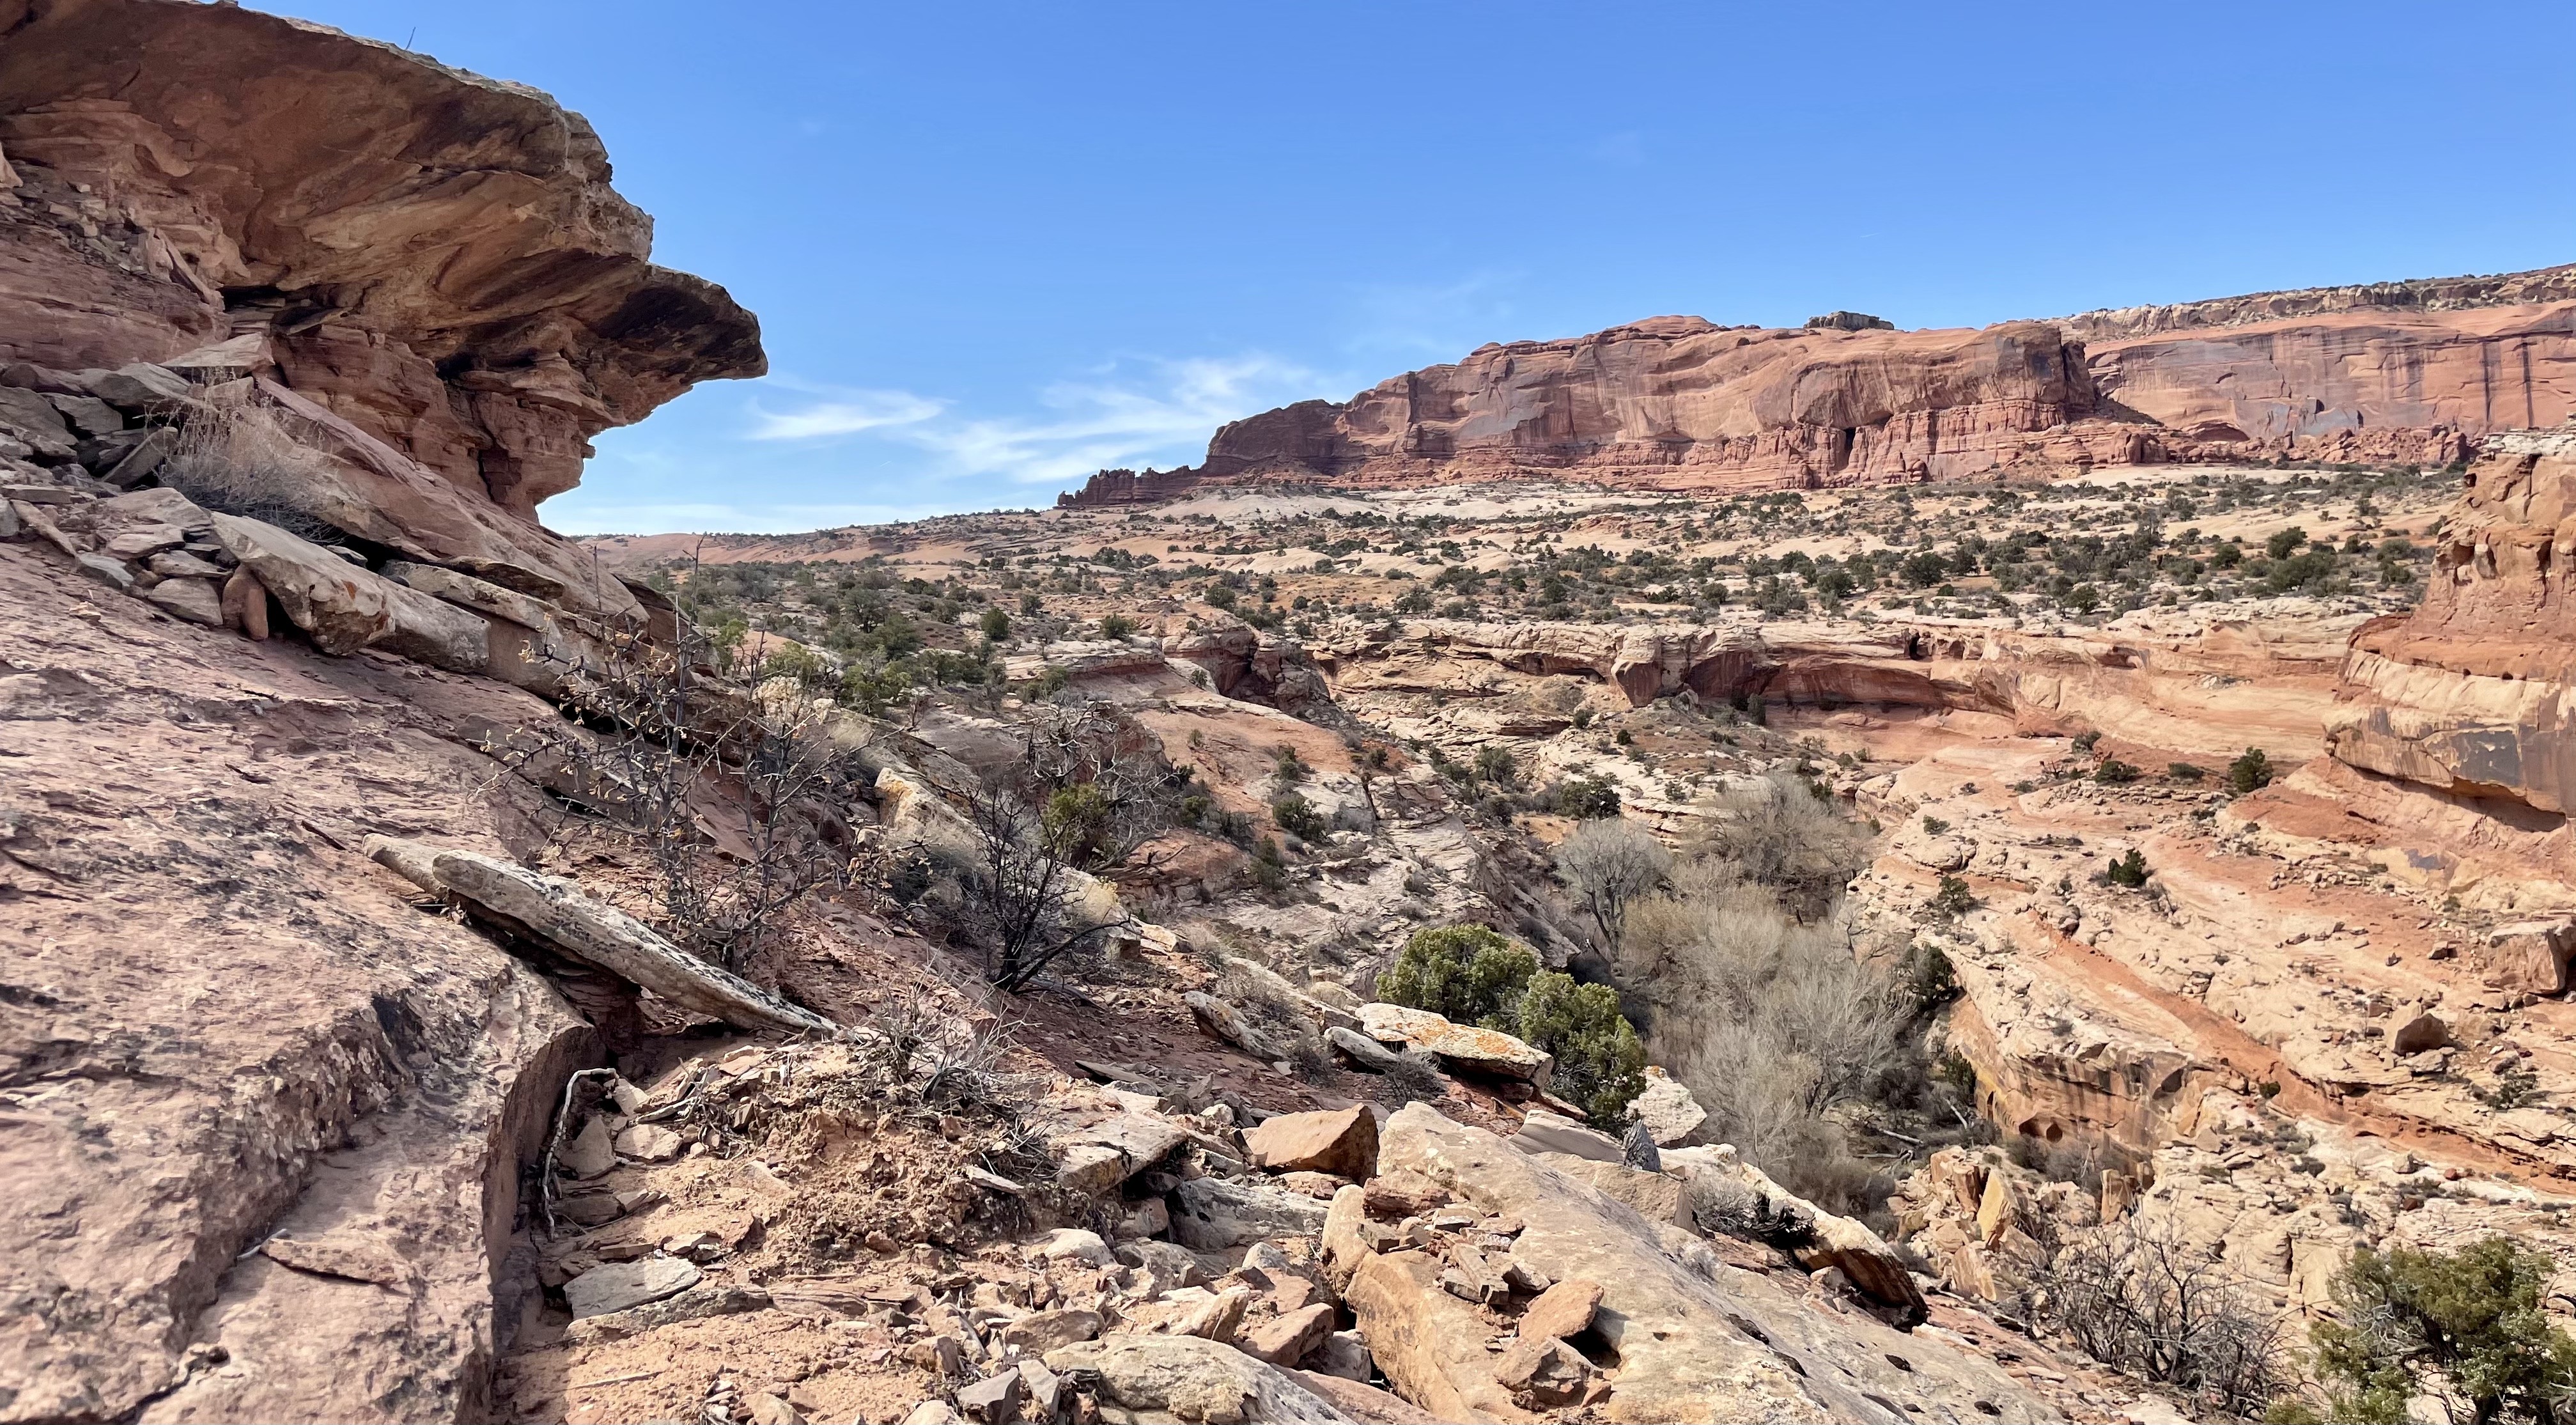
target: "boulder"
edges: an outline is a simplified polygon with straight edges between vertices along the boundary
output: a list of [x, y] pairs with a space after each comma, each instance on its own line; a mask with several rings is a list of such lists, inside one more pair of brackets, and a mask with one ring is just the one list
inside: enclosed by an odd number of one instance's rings
[[1417, 1250], [1369, 1256], [1354, 1274], [1344, 1297], [1378, 1368], [1396, 1391], [1441, 1421], [1529, 1420], [1494, 1376], [1495, 1360], [1484, 1344], [1491, 1332], [1480, 1311], [1442, 1289], [1439, 1261]]
[[1040, 1260], [1053, 1262], [1070, 1261], [1101, 1267], [1112, 1265], [1116, 1260], [1112, 1251], [1099, 1235], [1086, 1229], [1060, 1228], [1050, 1232], [1030, 1250]]
[[2402, 1057], [2444, 1047], [2452, 1042], [2449, 1028], [2441, 1018], [2427, 1009], [2400, 1009], [2391, 1019], [2388, 1033], [2391, 1052]]
[[1324, 1228], [1328, 1206], [1311, 1198], [1273, 1188], [1214, 1178], [1199, 1178], [1181, 1183], [1171, 1195], [1172, 1238], [1186, 1247], [1214, 1251], [1268, 1238], [1317, 1235]]
[[1539, 1295], [1524, 1311], [1518, 1323], [1521, 1338], [1569, 1339], [1589, 1329], [1603, 1296], [1603, 1289], [1598, 1282], [1578, 1279], [1558, 1282]]
[[1687, 1184], [1680, 1176], [1631, 1168], [1622, 1163], [1559, 1155], [1547, 1155], [1552, 1167], [1627, 1205], [1649, 1221], [1688, 1227], [1697, 1226]]
[[989, 1425], [1008, 1425], [1016, 1419], [1022, 1392], [1022, 1384], [1017, 1369], [1005, 1369], [997, 1374], [959, 1388], [956, 1394], [957, 1407], [968, 1419], [985, 1422]]
[[1184, 994], [1184, 1002], [1203, 1031], [1267, 1064], [1290, 1058], [1289, 1047], [1257, 1028], [1231, 1003], [1202, 992], [1192, 991]]
[[603, 1118], [590, 1118], [557, 1155], [557, 1165], [578, 1179], [589, 1179], [603, 1175], [616, 1166], [616, 1154], [609, 1126]]
[[1378, 1146], [1377, 1121], [1366, 1105], [1356, 1105], [1346, 1109], [1275, 1115], [1244, 1134], [1247, 1151], [1253, 1165], [1277, 1173], [1308, 1171], [1355, 1179], [1368, 1177], [1374, 1170]]
[[213, 581], [199, 578], [165, 578], [144, 594], [150, 602], [181, 619], [209, 627], [221, 627], [223, 622], [220, 589]]
[[120, 592], [132, 592], [134, 585], [134, 576], [122, 560], [103, 554], [81, 552], [74, 555], [74, 562], [83, 574]]
[[1424, 1061], [1410, 1059], [1358, 1030], [1333, 1025], [1323, 1032], [1327, 1045], [1355, 1068], [1365, 1072], [1381, 1074], [1394, 1073]]
[[166, 368], [149, 363], [133, 363], [115, 370], [85, 373], [84, 385], [92, 396], [136, 416], [173, 409], [190, 395], [190, 382]]
[[80, 435], [96, 437], [124, 429], [124, 415], [108, 403], [95, 397], [56, 394], [45, 397], [69, 426]]
[[[1368, 1371], [1366, 1349], [1355, 1346], [1361, 1374], [1352, 1375], [1345, 1371], [1302, 1370], [1290, 1372], [1291, 1377], [1353, 1419], [1373, 1425], [1443, 1425], [1433, 1416], [1396, 1395], [1365, 1383]], [[1356, 1333], [1337, 1333], [1335, 1341], [1348, 1337], [1356, 1344]], [[1329, 1342], [1325, 1353], [1319, 1353], [1319, 1360], [1331, 1351]]]
[[1429, 1053], [1452, 1067], [1527, 1081], [1544, 1089], [1553, 1058], [1516, 1037], [1498, 1031], [1456, 1024], [1435, 1013], [1374, 1001], [1359, 1009], [1362, 1031], [1382, 1043], [1405, 1046]]
[[1056, 1094], [1034, 1106], [1026, 1115], [1026, 1123], [1058, 1165], [1057, 1184], [1078, 1193], [1097, 1194], [1111, 1191], [1137, 1173], [1163, 1160], [1188, 1139], [1179, 1127], [1159, 1115], [1126, 1108], [1097, 1090], [1077, 1089]]
[[336, 656], [349, 655], [393, 631], [395, 621], [390, 590], [395, 586], [364, 569], [355, 567], [319, 546], [266, 522], [217, 513], [211, 519], [217, 541], [257, 578], [295, 625], [308, 633], [317, 649]]
[[1497, 1383], [1535, 1406], [1551, 1407], [1570, 1405], [1581, 1400], [1594, 1375], [1590, 1362], [1560, 1339], [1524, 1337], [1505, 1350], [1494, 1367]]
[[1330, 1303], [1317, 1302], [1268, 1320], [1242, 1336], [1238, 1343], [1242, 1349], [1259, 1359], [1279, 1366], [1296, 1366], [1323, 1344], [1332, 1333], [1336, 1314]]
[[1120, 1334], [1048, 1352], [1043, 1362], [1072, 1388], [1138, 1416], [1221, 1425], [1353, 1425], [1353, 1420], [1293, 1375], [1227, 1346], [1188, 1336]]
[[[1511, 1251], [1558, 1282], [1599, 1282], [1603, 1293], [1591, 1329], [1619, 1354], [1620, 1369], [1610, 1399], [1592, 1408], [1614, 1422], [1792, 1418], [1876, 1421], [1906, 1420], [1910, 1408], [1929, 1418], [2060, 1419], [2060, 1412], [1987, 1363], [1936, 1341], [1892, 1330], [1864, 1314], [1816, 1312], [1803, 1298], [1803, 1281], [1789, 1287], [1764, 1274], [1727, 1267], [1701, 1242], [1677, 1229], [1659, 1230], [1623, 1204], [1483, 1130], [1457, 1125], [1418, 1103], [1398, 1111], [1381, 1130], [1381, 1168], [1410, 1168], [1444, 1184], [1487, 1214], [1516, 1217], [1524, 1226]], [[1364, 1264], [1347, 1299], [1357, 1313], [1367, 1282], [1385, 1282], [1385, 1265], [1410, 1254], [1389, 1254]], [[1418, 1289], [1404, 1294], [1412, 1305], [1437, 1293], [1425, 1265]], [[1399, 1380], [1376, 1331], [1368, 1338], [1390, 1380]], [[1435, 1403], [1416, 1398], [1435, 1414], [1452, 1418]]]
[[1709, 1115], [1696, 1102], [1689, 1089], [1656, 1066], [1649, 1066], [1645, 1072], [1646, 1086], [1630, 1107], [1657, 1146], [1669, 1148], [1694, 1145], [1701, 1141], [1699, 1131]]
[[1375, 1255], [1371, 1225], [1366, 1210], [1366, 1189], [1357, 1184], [1340, 1188], [1331, 1199], [1320, 1234], [1319, 1245], [1325, 1279], [1336, 1291], [1345, 1291], [1352, 1275], [1365, 1260]]
[[562, 1289], [576, 1319], [622, 1311], [676, 1295], [697, 1284], [701, 1275], [694, 1265], [673, 1257], [651, 1257], [635, 1261], [602, 1265], [571, 1279]]
[[2486, 984], [2495, 988], [2535, 995], [2556, 995], [2568, 988], [2570, 955], [2576, 953], [2576, 921], [2550, 920], [2517, 922], [2492, 931], [2474, 961]]
[[665, 1127], [651, 1124], [635, 1124], [626, 1128], [615, 1137], [615, 1148], [620, 1155], [644, 1162], [660, 1162], [678, 1157], [687, 1145], [679, 1133]]

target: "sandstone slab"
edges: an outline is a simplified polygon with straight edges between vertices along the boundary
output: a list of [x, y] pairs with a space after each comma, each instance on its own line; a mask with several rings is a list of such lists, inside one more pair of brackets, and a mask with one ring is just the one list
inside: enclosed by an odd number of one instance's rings
[[653, 1257], [637, 1261], [602, 1265], [571, 1279], [564, 1287], [565, 1299], [577, 1319], [624, 1311], [673, 1296], [697, 1284], [701, 1275], [694, 1265], [673, 1257]]
[[1253, 1165], [1275, 1173], [1316, 1172], [1347, 1178], [1365, 1178], [1374, 1171], [1378, 1144], [1377, 1122], [1367, 1105], [1357, 1105], [1346, 1109], [1275, 1115], [1244, 1134], [1246, 1147]]
[[1232, 1348], [1193, 1337], [1119, 1334], [1062, 1348], [1044, 1357], [1045, 1365], [1074, 1388], [1132, 1412], [1211, 1425], [1249, 1425], [1256, 1421], [1280, 1425], [1350, 1425], [1353, 1420], [1293, 1375]]
[[1361, 1030], [1382, 1043], [1400, 1045], [1426, 1052], [1454, 1067], [1528, 1081], [1545, 1088], [1552, 1058], [1514, 1036], [1473, 1026], [1455, 1024], [1436, 1013], [1374, 1001], [1360, 1007]]
[[1327, 1205], [1312, 1198], [1267, 1187], [1214, 1178], [1200, 1178], [1181, 1183], [1171, 1195], [1172, 1237], [1182, 1245], [1199, 1250], [1219, 1250], [1268, 1238], [1315, 1235], [1324, 1228]]
[[[2056, 1419], [2058, 1412], [1990, 1365], [1928, 1340], [1899, 1333], [1857, 1314], [1819, 1313], [1767, 1276], [1723, 1266], [1705, 1244], [1668, 1229], [1662, 1233], [1630, 1209], [1486, 1132], [1449, 1122], [1421, 1104], [1398, 1111], [1381, 1134], [1381, 1164], [1411, 1168], [1449, 1186], [1484, 1212], [1518, 1217], [1524, 1225], [1512, 1251], [1558, 1281], [1597, 1281], [1603, 1293], [1592, 1329], [1619, 1352], [1620, 1371], [1603, 1416], [1616, 1421], [1795, 1418], [1889, 1421], [1907, 1418], [1909, 1404], [1930, 1418], [1965, 1417], [1962, 1401], [2008, 1418]], [[1361, 1280], [1384, 1268], [1364, 1265], [1351, 1296], [1356, 1311]]]

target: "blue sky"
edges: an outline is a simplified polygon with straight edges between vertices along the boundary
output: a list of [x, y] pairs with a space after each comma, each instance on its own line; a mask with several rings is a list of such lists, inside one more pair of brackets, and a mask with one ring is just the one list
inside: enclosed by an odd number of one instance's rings
[[773, 375], [756, 383], [711, 383], [599, 444], [583, 486], [542, 509], [566, 531], [796, 530], [954, 510], [1045, 504], [1096, 467], [1194, 462], [1217, 423], [1298, 398], [1335, 398], [1490, 341], [1567, 336], [1663, 312], [1786, 325], [1840, 306], [1931, 327], [2304, 285], [2526, 268], [2576, 259], [2576, 87], [2567, 74], [2576, 8], [2561, 4], [1757, 5], [1446, 3], [735, 4], [294, 0], [290, 12], [543, 88], [589, 117], [607, 140], [622, 191], [657, 217], [657, 259], [720, 281], [762, 318]]

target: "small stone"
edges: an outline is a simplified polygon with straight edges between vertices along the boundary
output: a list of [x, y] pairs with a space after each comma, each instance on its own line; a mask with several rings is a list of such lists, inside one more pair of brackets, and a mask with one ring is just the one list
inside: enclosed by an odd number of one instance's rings
[[1022, 1383], [1017, 1369], [1006, 1369], [1000, 1373], [959, 1389], [956, 1397], [959, 1410], [970, 1419], [986, 1422], [990, 1425], [999, 1425], [1015, 1419], [1022, 1392]]
[[557, 1165], [577, 1178], [586, 1179], [602, 1175], [615, 1166], [614, 1143], [605, 1120], [593, 1116], [557, 1156]]
[[749, 1425], [804, 1425], [804, 1418], [789, 1402], [777, 1395], [765, 1391], [751, 1392], [744, 1398], [743, 1405], [748, 1417]]
[[1076, 1342], [1094, 1339], [1103, 1325], [1097, 1312], [1081, 1309], [1057, 1309], [1037, 1312], [1004, 1325], [999, 1332], [998, 1341], [1004, 1348], [1015, 1348], [1024, 1355], [1038, 1356]]
[[928, 1370], [943, 1378], [953, 1377], [963, 1372], [964, 1348], [956, 1337], [945, 1334], [914, 1343], [906, 1351], [907, 1359], [916, 1366]]
[[85, 575], [120, 592], [132, 591], [135, 582], [134, 576], [120, 560], [93, 553], [83, 553], [75, 556], [76, 564]]
[[1623, 1140], [1623, 1159], [1627, 1167], [1644, 1172], [1660, 1172], [1662, 1167], [1659, 1146], [1652, 1132], [1643, 1120], [1631, 1123]]
[[221, 627], [223, 620], [220, 591], [211, 580], [200, 578], [166, 577], [144, 594], [148, 601], [179, 618], [207, 627]]
[[952, 1407], [943, 1400], [932, 1399], [921, 1402], [906, 1415], [903, 1425], [958, 1425], [960, 1418]]

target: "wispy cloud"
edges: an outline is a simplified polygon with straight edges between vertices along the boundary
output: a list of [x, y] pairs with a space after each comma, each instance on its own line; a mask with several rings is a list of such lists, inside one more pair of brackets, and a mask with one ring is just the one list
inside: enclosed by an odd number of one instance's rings
[[1539, 334], [1511, 331], [1514, 291], [1524, 285], [1524, 274], [1508, 270], [1481, 270], [1445, 283], [1379, 283], [1358, 285], [1351, 289], [1352, 321], [1346, 348], [1356, 356], [1382, 364], [1390, 353], [1408, 360], [1454, 361], [1485, 341]]
[[1273, 406], [1336, 389], [1329, 377], [1257, 352], [1218, 358], [1129, 358], [1039, 390], [1035, 416], [977, 417], [954, 411], [950, 402], [901, 391], [835, 392], [807, 406], [783, 411], [754, 408], [753, 440], [816, 442], [857, 435], [914, 446], [932, 456], [930, 474], [947, 479], [983, 477], [1030, 485], [1068, 483], [1101, 468], [1139, 464], [1180, 464], [1196, 459], [1217, 426]]
[[791, 412], [769, 411], [755, 401], [749, 409], [755, 422], [748, 436], [758, 440], [799, 440], [848, 435], [885, 427], [915, 424], [935, 417], [943, 410], [942, 403], [903, 391], [853, 390]]

